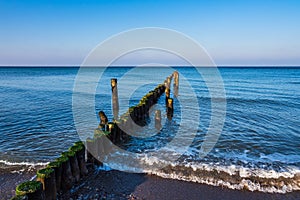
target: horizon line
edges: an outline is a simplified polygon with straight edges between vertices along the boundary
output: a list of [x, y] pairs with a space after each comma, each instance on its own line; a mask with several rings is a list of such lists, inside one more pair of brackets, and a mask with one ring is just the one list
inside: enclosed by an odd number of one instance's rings
[[[299, 65], [224, 65], [206, 66], [197, 66], [200, 67], [300, 67], [300, 63]], [[0, 67], [82, 67], [79, 65], [0, 65]], [[81, 66], [84, 67], [137, 67], [134, 65], [120, 65], [104, 66], [100, 66], [93, 65], [89, 66]], [[169, 65], [169, 67], [195, 67], [192, 65]], [[163, 67], [165, 66], [154, 65], [152, 65], [147, 66], [137, 66], [140, 67]]]

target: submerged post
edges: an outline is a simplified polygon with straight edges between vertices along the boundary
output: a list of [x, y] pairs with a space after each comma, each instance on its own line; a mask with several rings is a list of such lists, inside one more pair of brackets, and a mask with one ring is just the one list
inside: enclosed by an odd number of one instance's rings
[[167, 115], [168, 119], [170, 119], [171, 120], [173, 116], [174, 109], [173, 108], [173, 99], [172, 98], [168, 98], [167, 105]]
[[156, 110], [155, 113], [155, 128], [158, 130], [160, 130], [162, 126], [161, 123], [161, 111], [160, 110]]
[[111, 81], [112, 96], [112, 100], [113, 114], [115, 120], [118, 119], [119, 111], [119, 106], [118, 95], [117, 84], [117, 80], [116, 78], [112, 78]]

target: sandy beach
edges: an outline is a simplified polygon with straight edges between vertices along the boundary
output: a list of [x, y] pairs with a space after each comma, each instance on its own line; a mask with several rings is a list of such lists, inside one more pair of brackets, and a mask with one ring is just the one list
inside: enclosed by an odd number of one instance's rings
[[190, 182], [181, 181], [172, 179], [165, 179], [157, 176], [144, 174], [129, 173], [112, 170], [113, 171], [103, 171], [94, 171], [90, 172], [89, 176], [85, 177], [68, 192], [58, 198], [61, 199], [145, 199], [149, 200], [160, 199], [179, 199], [177, 200], [186, 199], [194, 200], [203, 199], [210, 199], [215, 200], [219, 199], [226, 200], [238, 199], [251, 200], [260, 200], [270, 199], [275, 200], [288, 199], [293, 200], [300, 199], [300, 191], [284, 194], [272, 193], [253, 192], [245, 190], [233, 190], [226, 188], [212, 186]]
[[[283, 194], [273, 193], [252, 192], [245, 190], [233, 190], [226, 188], [211, 186], [208, 185], [163, 178], [153, 175], [130, 173], [113, 170], [109, 171], [95, 170], [90, 167], [88, 176], [82, 178], [69, 192], [59, 195], [58, 199], [62, 200], [69, 199], [141, 199], [145, 199], [149, 200], [160, 199], [173, 199], [177, 200], [186, 199], [194, 200], [198, 199], [225, 200], [239, 199], [252, 200], [263, 200], [267, 199], [274, 200], [279, 200], [284, 199], [295, 200], [300, 199], [300, 191]], [[15, 170], [8, 172], [7, 170], [1, 169], [0, 174], [0, 199], [5, 200], [10, 199], [15, 193], [15, 187], [22, 182], [29, 180], [35, 175], [37, 169], [30, 168], [20, 171], [20, 167], [15, 167]]]
[[5, 200], [9, 199], [15, 195], [15, 189], [17, 185], [25, 181], [31, 180], [35, 176], [36, 172], [40, 167], [34, 167], [14, 166], [9, 166], [9, 169], [4, 168], [0, 168], [0, 200]]

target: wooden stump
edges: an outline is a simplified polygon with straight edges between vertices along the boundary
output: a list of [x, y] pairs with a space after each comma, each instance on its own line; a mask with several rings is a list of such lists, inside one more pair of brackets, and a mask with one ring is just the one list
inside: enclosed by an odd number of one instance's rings
[[95, 151], [95, 140], [91, 138], [87, 138], [86, 143], [87, 160], [87, 163], [91, 163], [94, 164], [95, 160], [94, 155], [95, 157], [96, 152]]
[[16, 187], [16, 195], [19, 196], [27, 196], [28, 200], [45, 200], [45, 192], [44, 194], [42, 183], [38, 181], [29, 181], [22, 183]]
[[61, 186], [61, 182], [62, 168], [61, 163], [57, 161], [52, 161], [54, 162], [50, 162], [48, 165], [48, 167], [52, 168], [53, 170], [54, 168], [55, 174], [55, 178], [56, 184], [55, 182], [56, 188], [57, 193], [59, 190], [60, 192]]
[[115, 120], [118, 119], [119, 112], [119, 108], [118, 93], [117, 84], [117, 80], [116, 78], [112, 78], [111, 81], [112, 96], [112, 100], [113, 114]]
[[63, 152], [62, 155], [64, 155], [68, 157], [70, 162], [70, 164], [72, 175], [76, 183], [77, 182], [80, 180], [80, 172], [78, 163], [77, 159], [76, 154], [75, 152], [68, 150], [70, 151]]
[[87, 167], [86, 169], [85, 154], [85, 147], [82, 141], [79, 141], [75, 143], [70, 149], [70, 151], [76, 152], [75, 153], [77, 160], [80, 173], [81, 178], [82, 177], [85, 176], [88, 172]]
[[108, 119], [104, 112], [103, 111], [99, 111], [98, 116], [99, 114], [100, 122], [98, 128], [101, 128], [99, 129], [104, 130], [105, 129], [105, 125], [107, 125], [108, 121]]
[[168, 98], [167, 103], [168, 101], [167, 106], [167, 115], [168, 119], [172, 119], [174, 110], [173, 109], [173, 99], [172, 98]]
[[61, 190], [64, 191], [64, 192], [70, 190], [73, 185], [75, 181], [75, 180], [72, 174], [70, 163], [68, 156], [62, 155], [56, 160], [59, 162], [61, 162], [62, 169], [61, 182]]
[[42, 183], [44, 192], [45, 192], [45, 199], [48, 200], [56, 200], [56, 193], [57, 195], [56, 187], [55, 170], [51, 168], [44, 168], [37, 171], [37, 181], [39, 181]]

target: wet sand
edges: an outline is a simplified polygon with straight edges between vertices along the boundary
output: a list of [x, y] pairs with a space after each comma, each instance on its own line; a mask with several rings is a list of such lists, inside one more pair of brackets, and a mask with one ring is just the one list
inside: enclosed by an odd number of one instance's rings
[[[300, 200], [300, 191], [283, 194], [274, 194], [258, 192], [253, 192], [245, 190], [233, 190], [226, 188], [212, 186], [190, 182], [181, 181], [172, 179], [166, 179], [153, 175], [130, 173], [122, 172], [113, 170], [109, 171], [95, 170], [89, 167], [89, 175], [83, 178], [68, 192], [59, 196], [58, 199], [64, 200], [67, 199], [110, 199], [147, 199], [151, 200], [158, 199], [170, 199], [179, 200], [183, 199], [196, 200], [196, 199], [227, 200], [243, 199], [244, 200], [282, 200], [280, 199], [296, 200]], [[22, 182], [30, 180], [36, 173], [37, 168], [27, 168], [16, 166], [8, 170], [6, 169], [0, 168], [0, 199], [5, 200], [10, 199], [15, 193], [15, 187]]]
[[25, 181], [27, 181], [34, 177], [38, 168], [19, 166], [9, 166], [9, 168], [5, 168], [5, 167], [0, 168], [0, 200], [5, 200], [9, 199], [15, 195], [15, 189], [17, 185]]
[[84, 178], [66, 194], [59, 196], [59, 199], [147, 199], [151, 200], [158, 199], [162, 200], [167, 199], [181, 200], [182, 199], [197, 200], [201, 199], [224, 200], [233, 200], [237, 199], [250, 200], [277, 200], [288, 199], [293, 200], [300, 199], [300, 191], [283, 194], [274, 194], [258, 192], [253, 192], [245, 190], [233, 190], [226, 188], [212, 186], [190, 182], [181, 181], [172, 179], [166, 179], [152, 175], [129, 173], [117, 171], [95, 171], [90, 173], [89, 176]]

